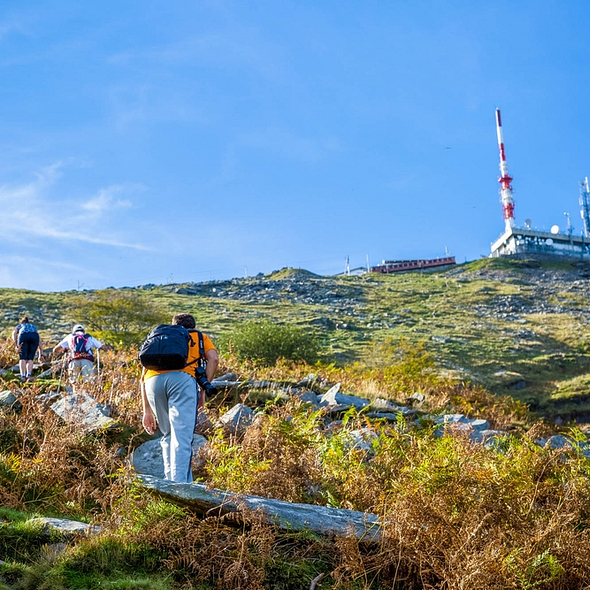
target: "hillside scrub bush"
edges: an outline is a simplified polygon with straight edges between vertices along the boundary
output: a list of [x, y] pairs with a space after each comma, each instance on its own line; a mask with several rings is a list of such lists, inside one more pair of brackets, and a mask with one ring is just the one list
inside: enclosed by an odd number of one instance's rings
[[312, 363], [317, 360], [320, 348], [316, 335], [306, 330], [290, 325], [277, 324], [269, 320], [244, 322], [236, 327], [229, 336], [221, 340], [220, 345], [226, 350], [236, 355], [238, 359], [256, 361], [267, 366], [273, 365], [280, 359]]
[[156, 325], [170, 321], [169, 315], [153, 301], [148, 299], [144, 296], [131, 292], [123, 292], [113, 289], [108, 289], [75, 296], [70, 302], [69, 314], [73, 322], [79, 322], [85, 325], [88, 331], [93, 330], [97, 337], [112, 345], [125, 347], [141, 344], [150, 330]]
[[[266, 415], [249, 428], [240, 444], [216, 440], [207, 470], [213, 484], [248, 493], [357, 509], [379, 514], [384, 524], [384, 536], [379, 548], [362, 547], [352, 538], [339, 540], [341, 562], [332, 573], [342, 588], [356, 580], [375, 579], [374, 588], [390, 588], [403, 579], [409, 588], [579, 588], [590, 579], [590, 531], [586, 507], [590, 498], [590, 462], [580, 455], [544, 449], [525, 438], [507, 437], [499, 442], [498, 450], [475, 445], [464, 436], [433, 437], [431, 430], [415, 431], [400, 423], [396, 428], [370, 424], [360, 417], [352, 417], [347, 425], [319, 436], [323, 427], [321, 413], [286, 412], [284, 408], [269, 408]], [[350, 428], [371, 427], [376, 436], [370, 454], [351, 445]]]

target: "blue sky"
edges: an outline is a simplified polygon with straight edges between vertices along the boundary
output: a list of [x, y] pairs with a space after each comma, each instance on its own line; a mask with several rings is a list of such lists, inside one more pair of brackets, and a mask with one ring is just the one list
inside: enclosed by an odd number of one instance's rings
[[241, 2], [188, 0], [87, 2], [59, 0], [36, 2], [4, 0], [0, 6], [0, 286], [55, 290], [221, 279], [293, 266], [328, 275], [342, 271], [347, 254], [353, 267], [388, 259], [437, 257], [449, 250], [460, 262], [485, 255], [502, 230], [494, 108], [502, 109], [507, 158], [513, 181], [517, 225], [529, 217], [536, 228], [565, 227], [564, 211], [571, 213], [576, 234], [583, 228], [578, 209], [578, 182], [590, 172], [590, 34], [590, 2], [569, 0], [473, 1], [278, 0]]

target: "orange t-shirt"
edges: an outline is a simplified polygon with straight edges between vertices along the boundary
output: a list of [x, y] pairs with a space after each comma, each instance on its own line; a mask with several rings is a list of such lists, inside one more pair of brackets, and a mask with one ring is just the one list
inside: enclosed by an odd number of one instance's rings
[[[194, 377], [195, 375], [195, 369], [199, 362], [193, 362], [199, 360], [200, 356], [199, 349], [198, 337], [195, 330], [189, 330], [194, 345], [191, 346], [189, 341], [189, 352], [187, 362], [187, 367], [178, 370], [185, 372]], [[214, 346], [208, 336], [202, 333], [203, 339], [203, 345], [205, 354], [211, 350], [215, 350]], [[144, 374], [143, 381], [144, 381], [153, 376], [163, 373], [171, 372], [171, 370], [155, 370], [147, 369]]]

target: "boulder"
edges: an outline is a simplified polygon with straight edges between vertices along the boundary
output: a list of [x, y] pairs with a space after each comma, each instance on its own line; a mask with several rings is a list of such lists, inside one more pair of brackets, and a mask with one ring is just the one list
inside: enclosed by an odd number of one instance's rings
[[18, 411], [22, 409], [22, 405], [12, 391], [8, 390], [0, 392], [0, 408], [4, 408]]
[[300, 402], [314, 405], [318, 405], [318, 396], [314, 392], [310, 391], [302, 392], [295, 393], [293, 397], [297, 398]]
[[100, 430], [115, 426], [117, 422], [104, 414], [100, 405], [90, 396], [84, 393], [66, 395], [50, 406], [50, 409], [67, 423], [75, 426], [87, 434]]
[[396, 413], [400, 412], [404, 415], [416, 412], [404, 406], [400, 406], [388, 400], [379, 398], [370, 402], [370, 410], [375, 410], [371, 413], [375, 414], [378, 413]]
[[351, 449], [356, 449], [368, 452], [372, 451], [372, 442], [378, 439], [379, 437], [375, 431], [368, 428], [363, 428], [359, 429], [350, 431], [351, 443], [352, 441]]
[[[131, 456], [130, 463], [137, 473], [149, 475], [164, 479], [164, 466], [162, 452], [160, 444], [160, 438], [156, 438], [145, 442], [134, 450]], [[194, 434], [192, 444], [193, 455], [196, 455], [199, 449], [207, 443], [207, 439], [203, 435]]]
[[252, 409], [242, 404], [237, 404], [223, 415], [220, 419], [221, 424], [234, 434], [244, 429], [251, 424], [254, 418], [254, 413]]
[[27, 522], [35, 526], [39, 526], [48, 534], [52, 532], [57, 532], [65, 536], [73, 536], [81, 534], [85, 535], [95, 533], [99, 531], [99, 527], [90, 525], [87, 523], [66, 519], [43, 517], [29, 519]]
[[326, 392], [326, 393], [319, 397], [319, 402], [320, 406], [334, 407], [339, 410], [353, 406], [359, 409], [365, 408], [370, 404], [369, 400], [350, 395], [343, 394], [339, 392], [341, 384], [338, 383]]

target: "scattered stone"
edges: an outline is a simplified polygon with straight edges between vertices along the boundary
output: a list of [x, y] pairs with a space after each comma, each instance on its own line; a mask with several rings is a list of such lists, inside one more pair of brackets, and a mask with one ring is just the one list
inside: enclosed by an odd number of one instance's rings
[[66, 395], [50, 406], [50, 409], [67, 423], [75, 426], [85, 433], [90, 433], [116, 425], [116, 421], [104, 414], [100, 405], [90, 396], [84, 393]]
[[508, 388], [512, 390], [522, 390], [526, 388], [527, 384], [525, 380], [524, 379], [520, 379], [507, 385]]
[[544, 438], [538, 439], [534, 442], [545, 448], [556, 449], [572, 449], [573, 447], [572, 442], [563, 435], [555, 435], [548, 438]]
[[37, 395], [34, 399], [40, 403], [48, 405], [54, 402], [61, 397], [59, 393], [54, 391], [46, 393]]
[[407, 398], [408, 403], [409, 402], [413, 402], [416, 404], [420, 404], [424, 402], [425, 400], [425, 396], [423, 393], [419, 392], [415, 392], [415, 393]]
[[[164, 468], [163, 457], [159, 437], [148, 441], [136, 448], [132, 453], [130, 460], [132, 466], [137, 473], [145, 474], [164, 479]], [[192, 444], [193, 455], [196, 455], [199, 449], [207, 443], [207, 439], [203, 435], [194, 434]]]
[[12, 391], [8, 390], [0, 392], [0, 408], [6, 408], [12, 410], [19, 411], [22, 409], [22, 405]]
[[430, 339], [434, 342], [441, 343], [449, 343], [453, 340], [451, 338], [444, 336], [437, 335], [433, 335]]
[[298, 398], [301, 403], [306, 403], [314, 405], [318, 405], [318, 397], [315, 393], [311, 391], [303, 392], [295, 393], [294, 397]]
[[[401, 413], [381, 412], [370, 412], [365, 415], [369, 418], [374, 419], [385, 419], [390, 422], [397, 422], [397, 421]], [[413, 412], [410, 409], [409, 412]]]
[[237, 381], [237, 374], [235, 373], [228, 373], [214, 379], [214, 381]]
[[489, 446], [496, 439], [507, 434], [503, 431], [495, 430], [489, 430], [475, 430], [469, 434], [469, 438], [472, 442], [481, 444], [485, 446]]
[[369, 453], [372, 449], [373, 443], [374, 440], [378, 440], [378, 436], [374, 430], [367, 428], [363, 428], [361, 429], [353, 430], [349, 432], [352, 442], [351, 448], [361, 450]]
[[100, 527], [77, 521], [66, 519], [43, 517], [29, 519], [27, 522], [34, 525], [39, 526], [48, 534], [53, 531], [55, 531], [65, 536], [72, 536], [80, 534], [86, 535], [98, 532]]
[[237, 404], [223, 415], [220, 419], [221, 424], [231, 431], [234, 434], [244, 429], [251, 424], [254, 418], [254, 413], [252, 409], [242, 404]]
[[370, 409], [373, 410], [375, 414], [381, 412], [396, 413], [400, 412], [405, 415], [416, 412], [404, 406], [400, 406], [388, 400], [379, 398], [370, 402]]
[[311, 373], [307, 375], [307, 376], [297, 383], [296, 387], [309, 387], [317, 383], [319, 379], [318, 375], [314, 373]]
[[342, 410], [352, 406], [356, 407], [357, 409], [361, 409], [369, 405], [369, 400], [350, 395], [339, 393], [341, 384], [339, 382], [323, 395], [319, 397], [320, 406], [327, 406], [337, 410]]
[[239, 514], [243, 511], [249, 512], [256, 511], [265, 521], [273, 524], [280, 528], [292, 531], [304, 530], [314, 532], [321, 535], [338, 536], [354, 535], [357, 539], [372, 543], [378, 542], [381, 538], [381, 526], [377, 515], [363, 512], [275, 500], [256, 496], [242, 495], [210, 489], [205, 485], [197, 483], [188, 484], [176, 483], [146, 475], [140, 475], [139, 480], [146, 489], [151, 490], [177, 503], [190, 506], [196, 512], [210, 516], [221, 516], [225, 514]]

